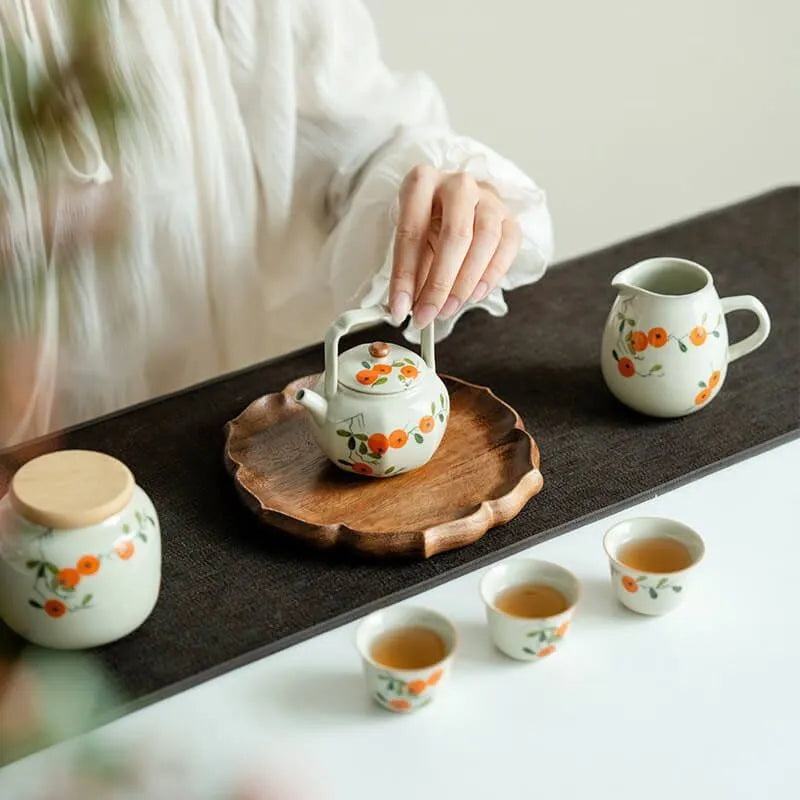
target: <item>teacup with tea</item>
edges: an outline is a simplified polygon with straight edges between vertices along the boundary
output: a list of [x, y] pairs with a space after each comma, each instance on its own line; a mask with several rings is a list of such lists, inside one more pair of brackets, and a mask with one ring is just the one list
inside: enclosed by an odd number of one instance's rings
[[682, 603], [693, 577], [693, 570], [703, 557], [705, 548], [702, 538], [688, 526], [673, 520], [654, 517], [642, 517], [624, 520], [611, 528], [605, 535], [603, 542], [610, 565], [612, 585], [617, 598], [628, 608], [638, 613], [650, 615], [659, 615], [669, 612]]
[[362, 622], [357, 631], [356, 644], [361, 655], [367, 688], [372, 697], [384, 708], [397, 712], [410, 712], [425, 706], [433, 700], [449, 677], [457, 642], [456, 627], [446, 617], [434, 611], [420, 607], [400, 605], [373, 613]]
[[490, 634], [496, 646], [505, 654], [515, 659], [535, 661], [554, 653], [566, 635], [580, 594], [580, 582], [571, 572], [553, 563], [531, 559], [518, 559], [496, 565], [485, 574], [480, 585], [480, 592], [485, 605]]

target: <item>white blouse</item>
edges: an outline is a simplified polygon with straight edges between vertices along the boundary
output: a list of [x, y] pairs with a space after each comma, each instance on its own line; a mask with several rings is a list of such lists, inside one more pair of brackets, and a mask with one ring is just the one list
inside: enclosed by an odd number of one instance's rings
[[[523, 228], [523, 248], [501, 286], [506, 290], [539, 279], [552, 252], [551, 224], [543, 192], [516, 166], [479, 143], [452, 133], [440, 95], [425, 74], [396, 75], [382, 63], [370, 17], [358, 0], [106, 0], [99, 4], [113, 59], [112, 73], [132, 112], [115, 130], [96, 125], [84, 100], [78, 126], [55, 153], [47, 153], [46, 182], [19, 134], [7, 78], [11, 58], [21, 54], [27, 75], [40, 76], [69, 53], [62, 0], [2, 0], [0, 12], [0, 387], [14, 379], [20, 409], [10, 430], [0, 431], [1, 447], [281, 354], [320, 339], [332, 318], [350, 306], [386, 301], [398, 187], [410, 167], [423, 162], [444, 170], [464, 170], [496, 187]], [[110, 208], [118, 225], [89, 239], [80, 233]], [[507, 310], [500, 289], [476, 305], [498, 316]], [[437, 336], [446, 335], [462, 312], [438, 326]]]

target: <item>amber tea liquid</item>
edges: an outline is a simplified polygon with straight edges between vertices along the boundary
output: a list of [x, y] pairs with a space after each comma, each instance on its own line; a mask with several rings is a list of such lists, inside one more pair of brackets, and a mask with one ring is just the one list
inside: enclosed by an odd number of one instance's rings
[[675, 539], [666, 537], [635, 539], [624, 544], [618, 552], [618, 560], [633, 570], [656, 573], [666, 573], [675, 572], [688, 568], [692, 563], [692, 557], [687, 547]]
[[553, 587], [543, 584], [535, 584], [531, 583], [512, 587], [501, 592], [496, 598], [494, 604], [497, 609], [512, 616], [528, 618], [542, 618], [556, 615], [565, 611], [569, 608], [569, 604], [563, 594]]
[[414, 670], [431, 666], [446, 658], [446, 645], [441, 636], [429, 628], [423, 627], [404, 627], [384, 633], [376, 639], [372, 645], [370, 653], [374, 661], [388, 668]]

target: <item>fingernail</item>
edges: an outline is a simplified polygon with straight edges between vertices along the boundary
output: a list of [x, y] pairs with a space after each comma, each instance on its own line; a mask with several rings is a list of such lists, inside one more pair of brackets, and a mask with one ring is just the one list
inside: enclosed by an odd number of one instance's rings
[[477, 285], [470, 299], [472, 303], [478, 302], [484, 298], [488, 292], [489, 287], [486, 281], [480, 281]]
[[414, 311], [413, 322], [415, 327], [419, 329], [424, 328], [433, 321], [438, 311], [435, 305], [429, 303], [421, 306]]
[[390, 308], [393, 320], [397, 324], [403, 322], [410, 312], [412, 302], [409, 292], [401, 291], [395, 294], [391, 302]]
[[447, 319], [452, 316], [453, 316], [460, 306], [460, 301], [457, 297], [450, 295], [439, 312], [439, 317], [442, 319]]

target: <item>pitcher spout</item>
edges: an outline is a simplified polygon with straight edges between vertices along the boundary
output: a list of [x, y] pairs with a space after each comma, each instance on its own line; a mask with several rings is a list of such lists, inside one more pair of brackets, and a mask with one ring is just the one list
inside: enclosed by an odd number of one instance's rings
[[625, 294], [636, 294], [662, 298], [678, 298], [698, 293], [713, 286], [713, 278], [705, 267], [686, 259], [671, 257], [658, 257], [642, 261], [619, 272], [612, 278], [612, 287]]
[[327, 400], [314, 391], [307, 389], [300, 389], [295, 395], [295, 400], [303, 406], [308, 411], [317, 426], [323, 426], [326, 421], [328, 406]]
[[641, 291], [640, 287], [637, 283], [635, 272], [635, 267], [629, 267], [620, 271], [612, 278], [611, 285], [614, 289], [631, 293], [637, 293]]

